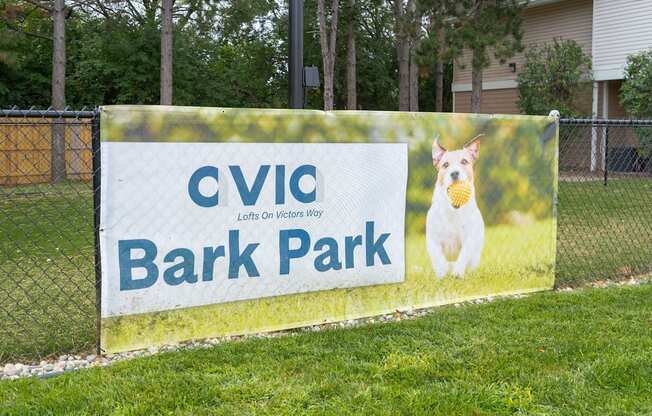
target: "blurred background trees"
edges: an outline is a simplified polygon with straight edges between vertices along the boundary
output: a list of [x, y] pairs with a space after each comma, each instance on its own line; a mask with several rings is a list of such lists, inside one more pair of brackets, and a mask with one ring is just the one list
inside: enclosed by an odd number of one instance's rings
[[[288, 14], [286, 0], [227, 0], [0, 0], [0, 106], [78, 107], [123, 103], [255, 107], [287, 107], [287, 48]], [[306, 65], [318, 65], [322, 76], [329, 75], [325, 98], [322, 89], [311, 91], [308, 97], [308, 108], [324, 108], [324, 102], [336, 109], [354, 108], [376, 110], [451, 110], [452, 62], [460, 50], [443, 46], [463, 8], [451, 6], [457, 2], [446, 0], [354, 0], [325, 2], [329, 51], [322, 56], [323, 44], [320, 40], [318, 1], [305, 1], [304, 61]], [[334, 11], [340, 15], [340, 24], [331, 25]]]

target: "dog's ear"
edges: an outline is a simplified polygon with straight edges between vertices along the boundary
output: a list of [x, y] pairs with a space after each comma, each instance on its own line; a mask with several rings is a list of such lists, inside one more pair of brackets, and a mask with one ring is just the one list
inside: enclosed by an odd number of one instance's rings
[[479, 155], [480, 145], [480, 140], [481, 136], [484, 136], [481, 134], [476, 136], [463, 147], [470, 153], [474, 161], [478, 159]]
[[437, 167], [443, 156], [447, 151], [446, 149], [439, 144], [439, 138], [437, 138], [433, 141], [432, 148], [432, 158], [433, 164], [436, 168]]

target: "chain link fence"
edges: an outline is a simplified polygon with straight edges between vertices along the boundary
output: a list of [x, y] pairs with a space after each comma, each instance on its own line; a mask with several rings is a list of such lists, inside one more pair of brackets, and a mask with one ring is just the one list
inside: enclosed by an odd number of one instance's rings
[[566, 286], [604, 279], [620, 279], [652, 271], [652, 120], [612, 120], [564, 119], [560, 122], [558, 217], [557, 286]]
[[[99, 305], [94, 232], [97, 228], [98, 212], [93, 209], [99, 205], [99, 170], [99, 126], [97, 114], [91, 111], [72, 112], [0, 110], [0, 363], [15, 360], [35, 360], [50, 355], [92, 350], [96, 344], [98, 327], [96, 309]], [[557, 286], [577, 285], [589, 281], [612, 278], [622, 278], [652, 271], [652, 168], [651, 153], [652, 121], [624, 121], [562, 120], [560, 128]]]
[[69, 112], [0, 110], [0, 362], [22, 359], [36, 359], [50, 354], [91, 349], [96, 342], [96, 283], [94, 267], [93, 140], [95, 113], [91, 111]]

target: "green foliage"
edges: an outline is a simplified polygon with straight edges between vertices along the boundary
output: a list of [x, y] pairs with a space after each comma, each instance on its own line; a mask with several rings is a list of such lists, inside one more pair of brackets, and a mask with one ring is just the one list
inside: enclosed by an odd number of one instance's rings
[[579, 93], [585, 85], [590, 87], [591, 71], [591, 59], [574, 40], [566, 40], [554, 39], [553, 42], [539, 47], [535, 46], [529, 49], [525, 54], [526, 62], [518, 76], [519, 96], [519, 107], [522, 113], [537, 115], [547, 115], [551, 110], [556, 109], [565, 117], [579, 116], [581, 112], [577, 100]]
[[[631, 116], [642, 118], [652, 118], [652, 49], [638, 54], [630, 55], [627, 60], [624, 80], [622, 84], [620, 99], [623, 106]], [[650, 129], [636, 128], [635, 133], [642, 148], [640, 150], [643, 157], [649, 157], [652, 153], [652, 132]]]
[[[261, 0], [221, 9], [219, 27], [215, 17], [210, 23], [194, 20], [183, 25], [176, 23], [174, 37], [174, 103], [180, 105], [226, 106], [235, 107], [284, 107], [287, 101], [285, 61], [278, 29], [284, 16], [277, 3]], [[160, 23], [155, 15], [139, 20], [126, 13], [116, 13], [107, 17], [69, 6], [72, 12], [66, 22], [67, 53], [66, 82], [67, 105], [74, 107], [127, 103], [132, 104], [157, 104], [159, 99], [160, 53]], [[18, 106], [23, 107], [37, 106], [46, 107], [50, 104], [50, 78], [52, 50], [50, 17], [43, 13], [36, 12], [19, 1], [7, 1], [0, 6], [0, 27], [0, 107]], [[15, 31], [8, 30], [8, 15], [19, 28]], [[39, 36], [25, 35], [33, 32]]]
[[[206, 2], [202, 0], [177, 0], [177, 6], [205, 4], [189, 21], [179, 14], [175, 20], [174, 47], [174, 104], [239, 107], [287, 107], [288, 16], [286, 3], [269, 0]], [[66, 2], [70, 12], [66, 21], [67, 75], [66, 90], [67, 104], [72, 107], [118, 104], [155, 104], [159, 102], [160, 24], [155, 0], [142, 7], [140, 19], [127, 11], [125, 3], [117, 0], [107, 14], [98, 13], [83, 2]], [[0, 106], [47, 107], [50, 102], [50, 78], [52, 49], [50, 16], [23, 0], [0, 0]], [[397, 62], [391, 9], [385, 0], [358, 0], [356, 29], [358, 106], [371, 110], [394, 110], [398, 104]], [[346, 60], [346, 2], [341, 2], [342, 12], [338, 32], [335, 84], [335, 108], [344, 108], [346, 100], [345, 64]], [[305, 2], [304, 63], [321, 67], [322, 63], [317, 24], [316, 2]], [[434, 106], [434, 73], [433, 48], [423, 48], [421, 108], [430, 109]], [[321, 90], [308, 91], [308, 108], [322, 108]], [[446, 73], [448, 86], [452, 73], [449, 66]], [[450, 108], [450, 90], [445, 101]]]
[[473, 68], [480, 69], [488, 67], [491, 61], [490, 51], [500, 63], [522, 50], [522, 11], [527, 3], [519, 0], [503, 0], [499, 1], [481, 0], [466, 0], [458, 2], [453, 15], [457, 21], [454, 29], [447, 34], [447, 41], [451, 49], [449, 53], [452, 57], [458, 57], [465, 47], [474, 52], [471, 64]]
[[625, 75], [621, 90], [621, 103], [626, 110], [632, 115], [638, 117], [652, 117], [652, 91], [652, 50], [637, 54], [630, 55], [627, 60], [627, 64], [625, 70]]
[[[10, 7], [11, 3], [0, 0], [0, 107], [6, 108], [14, 105], [27, 108], [44, 103], [49, 103], [51, 90], [50, 80], [52, 53], [52, 41], [47, 38], [51, 36], [51, 24], [43, 12], [37, 11], [17, 18], [18, 10]], [[31, 34], [25, 36], [20, 31]]]

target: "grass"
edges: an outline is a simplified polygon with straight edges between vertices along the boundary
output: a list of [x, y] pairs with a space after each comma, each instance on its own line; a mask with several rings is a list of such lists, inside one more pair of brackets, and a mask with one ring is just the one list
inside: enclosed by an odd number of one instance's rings
[[93, 254], [93, 222], [92, 193], [89, 184], [69, 182], [55, 186], [45, 185], [14, 188], [0, 188], [0, 323], [0, 362], [13, 358], [33, 358], [56, 352], [85, 349], [94, 344], [95, 324], [95, 300]]
[[[88, 183], [69, 182], [53, 188], [49, 185], [15, 188], [0, 188], [0, 323], [0, 362], [18, 359], [34, 359], [51, 354], [88, 349], [93, 346], [95, 337], [95, 297], [93, 263], [92, 197]], [[557, 286], [578, 285], [590, 280], [644, 273], [652, 268], [649, 255], [652, 251], [652, 181], [644, 179], [612, 179], [606, 188], [599, 182], [560, 182], [559, 227], [557, 272]]]
[[652, 270], [652, 193], [652, 179], [611, 179], [605, 187], [601, 181], [575, 182], [560, 182], [559, 187], [557, 268], [556, 283], [563, 286], [574, 286], [594, 280], [641, 274]]
[[416, 320], [318, 332], [297, 332], [295, 336], [225, 343], [209, 349], [169, 353], [119, 363], [107, 368], [84, 370], [44, 380], [26, 379], [0, 383], [0, 414], [74, 414], [85, 415], [120, 414], [325, 414], [530, 415], [631, 415], [652, 413], [652, 304], [652, 284], [642, 286], [537, 294], [524, 299], [499, 300], [490, 304], [441, 307]]

